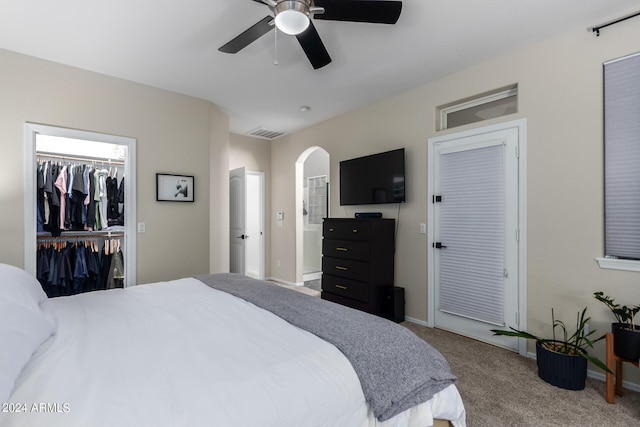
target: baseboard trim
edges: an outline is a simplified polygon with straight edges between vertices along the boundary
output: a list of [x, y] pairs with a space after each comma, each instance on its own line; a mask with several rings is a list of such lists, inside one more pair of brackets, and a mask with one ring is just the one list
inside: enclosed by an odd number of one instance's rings
[[406, 316], [405, 317], [405, 321], [409, 321], [409, 322], [413, 323], [427, 327], [431, 327], [428, 323], [422, 320]]
[[268, 281], [272, 281], [284, 284], [291, 286], [304, 286], [304, 282], [297, 283], [295, 282], [290, 282], [280, 278], [274, 277], [269, 277], [264, 280]]

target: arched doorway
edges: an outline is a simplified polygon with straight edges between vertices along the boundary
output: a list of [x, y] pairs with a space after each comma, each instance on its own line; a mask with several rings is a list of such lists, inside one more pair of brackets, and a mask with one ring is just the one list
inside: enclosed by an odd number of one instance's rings
[[321, 272], [322, 218], [327, 217], [329, 210], [329, 153], [321, 147], [315, 146], [307, 149], [299, 157], [295, 165], [295, 193], [296, 249], [296, 283], [301, 285], [313, 281], [319, 283]]

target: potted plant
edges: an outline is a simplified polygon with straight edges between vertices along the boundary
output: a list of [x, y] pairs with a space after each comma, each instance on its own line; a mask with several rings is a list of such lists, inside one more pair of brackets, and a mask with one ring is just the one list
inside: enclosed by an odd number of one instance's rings
[[614, 352], [618, 357], [629, 360], [636, 361], [640, 360], [640, 326], [635, 324], [635, 317], [640, 311], [640, 305], [633, 307], [629, 307], [625, 305], [621, 306], [608, 296], [604, 296], [602, 291], [593, 293], [595, 298], [605, 304], [616, 318], [617, 322], [612, 323], [612, 332], [614, 335]]
[[[607, 372], [611, 372], [605, 363], [593, 356], [589, 355], [587, 350], [593, 348], [593, 344], [603, 339], [605, 335], [592, 339], [595, 330], [588, 331], [587, 325], [590, 319], [586, 314], [586, 307], [578, 315], [576, 323], [576, 331], [570, 335], [564, 323], [560, 320], [555, 319], [553, 307], [551, 311], [552, 321], [552, 338], [541, 338], [527, 332], [511, 328], [511, 330], [490, 330], [496, 335], [501, 335], [536, 340], [536, 354], [539, 377], [548, 383], [561, 388], [571, 390], [584, 390], [587, 371], [587, 360]], [[556, 333], [556, 327], [562, 332]]]

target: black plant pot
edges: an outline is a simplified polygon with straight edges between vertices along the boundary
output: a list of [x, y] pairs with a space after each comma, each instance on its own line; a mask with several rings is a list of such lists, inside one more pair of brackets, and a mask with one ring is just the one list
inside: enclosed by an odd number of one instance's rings
[[585, 388], [585, 383], [587, 371], [587, 361], [583, 356], [559, 353], [548, 349], [544, 347], [538, 342], [536, 342], [536, 349], [538, 372], [539, 377], [546, 382], [558, 387], [569, 390], [581, 390]]
[[636, 325], [629, 325], [618, 323], [612, 323], [612, 331], [614, 335], [614, 352], [618, 357], [629, 360], [636, 361], [640, 360], [640, 326]]

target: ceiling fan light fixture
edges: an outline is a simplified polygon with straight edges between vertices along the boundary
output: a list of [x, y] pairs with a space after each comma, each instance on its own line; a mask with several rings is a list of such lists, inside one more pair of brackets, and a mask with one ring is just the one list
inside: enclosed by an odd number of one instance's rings
[[309, 15], [309, 3], [305, 1], [295, 0], [286, 0], [278, 2], [275, 8], [275, 24], [278, 29], [284, 33], [290, 35], [296, 35], [301, 33], [308, 28], [310, 22]]

